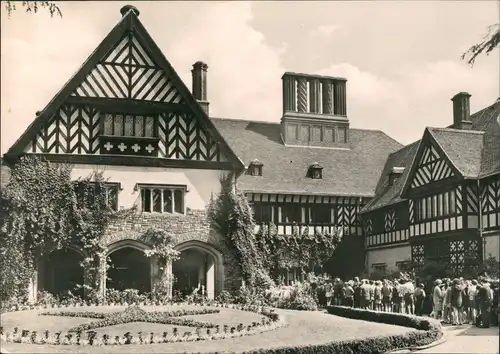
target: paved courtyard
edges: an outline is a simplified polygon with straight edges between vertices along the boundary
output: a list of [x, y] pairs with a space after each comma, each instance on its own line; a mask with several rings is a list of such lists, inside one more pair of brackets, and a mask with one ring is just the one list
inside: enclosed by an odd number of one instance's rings
[[445, 334], [448, 340], [444, 343], [435, 347], [420, 351], [418, 353], [496, 353], [500, 353], [499, 346], [499, 327], [491, 327], [487, 329], [478, 328], [473, 326], [462, 326], [458, 327], [445, 327]]

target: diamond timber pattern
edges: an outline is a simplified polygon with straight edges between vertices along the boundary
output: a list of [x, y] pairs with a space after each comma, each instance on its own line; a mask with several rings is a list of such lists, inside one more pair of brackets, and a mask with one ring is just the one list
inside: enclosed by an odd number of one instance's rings
[[110, 98], [132, 99], [149, 101], [185, 104], [180, 94], [164, 71], [160, 69], [131, 31], [121, 39], [111, 52], [104, 57], [71, 95], [79, 97]]
[[432, 145], [427, 145], [423, 152], [417, 169], [413, 177], [411, 184], [411, 188], [417, 188], [435, 181], [442, 180], [454, 176], [454, 173], [448, 164], [448, 162], [441, 158], [438, 153]]

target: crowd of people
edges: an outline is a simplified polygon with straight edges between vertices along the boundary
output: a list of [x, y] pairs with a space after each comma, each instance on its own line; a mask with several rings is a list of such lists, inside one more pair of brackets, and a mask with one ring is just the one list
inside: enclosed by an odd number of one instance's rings
[[[469, 323], [482, 327], [498, 326], [498, 305], [499, 282], [490, 280], [484, 277], [468, 280], [462, 278], [450, 279], [436, 279], [433, 284], [427, 287], [422, 283], [418, 283], [407, 277], [392, 280], [387, 279], [379, 280], [372, 280], [355, 278], [347, 282], [343, 282], [337, 278], [327, 285], [326, 292], [326, 298], [327, 304], [339, 305], [370, 310], [430, 316], [448, 324], [458, 325]], [[432, 303], [432, 312], [426, 311], [426, 305]]]

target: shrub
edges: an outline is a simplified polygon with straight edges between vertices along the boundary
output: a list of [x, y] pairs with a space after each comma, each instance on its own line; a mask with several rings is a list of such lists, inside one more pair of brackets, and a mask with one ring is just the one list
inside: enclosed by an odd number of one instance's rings
[[406, 333], [406, 334], [364, 339], [335, 342], [323, 344], [292, 347], [285, 347], [269, 349], [263, 349], [246, 352], [246, 353], [273, 354], [289, 353], [300, 354], [319, 354], [323, 353], [328, 354], [382, 354], [397, 349], [427, 345], [441, 338], [442, 334], [441, 327], [437, 321], [429, 320], [420, 317], [389, 313], [382, 313], [373, 311], [334, 306], [329, 306], [328, 312], [339, 316], [391, 324], [395, 324], [420, 330]]
[[311, 294], [312, 291], [308, 283], [296, 283], [291, 286], [273, 286], [266, 294], [267, 301], [271, 306], [279, 308], [297, 310], [302, 310], [313, 311], [317, 310], [317, 304], [314, 298]]
[[394, 313], [380, 312], [375, 311], [358, 309], [340, 306], [329, 306], [327, 309], [329, 314], [355, 319], [381, 323], [413, 328], [418, 330], [422, 330], [426, 331], [431, 330], [441, 330], [441, 325], [439, 322], [432, 319], [408, 315]]

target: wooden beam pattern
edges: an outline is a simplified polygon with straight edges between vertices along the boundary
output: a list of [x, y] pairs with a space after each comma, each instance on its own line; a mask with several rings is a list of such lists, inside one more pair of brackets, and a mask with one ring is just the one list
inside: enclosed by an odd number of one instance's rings
[[430, 183], [452, 177], [454, 176], [454, 172], [447, 161], [441, 158], [435, 148], [429, 144], [423, 151], [418, 167], [413, 177], [410, 187], [413, 188], [417, 188]]
[[396, 225], [396, 214], [394, 209], [391, 209], [387, 211], [386, 210], [384, 218], [385, 224], [385, 231], [392, 231], [395, 229]]
[[[41, 129], [34, 140], [25, 148], [25, 153], [72, 154], [87, 154], [96, 155], [100, 154], [100, 142], [102, 136], [100, 129], [102, 113], [91, 107], [76, 105], [64, 105]], [[150, 119], [157, 119], [158, 133], [158, 158], [218, 162], [228, 162], [227, 158], [221, 153], [218, 142], [211, 138], [210, 134], [191, 113], [163, 113]], [[124, 140], [130, 140], [134, 136], [122, 136]], [[113, 137], [114, 141], [119, 144], [116, 140], [120, 138], [119, 134]], [[124, 151], [121, 155], [130, 155]]]
[[161, 68], [157, 65], [132, 32], [127, 32], [107, 55], [103, 57], [71, 95], [78, 97], [115, 98], [172, 103], [184, 105], [185, 101], [171, 80]]

